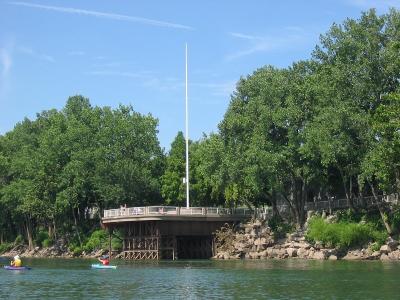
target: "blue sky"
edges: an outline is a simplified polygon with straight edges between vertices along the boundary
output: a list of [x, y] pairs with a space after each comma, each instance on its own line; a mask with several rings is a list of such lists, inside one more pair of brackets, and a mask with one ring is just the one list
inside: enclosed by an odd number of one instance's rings
[[205, 133], [215, 132], [226, 110], [238, 79], [265, 65], [285, 67], [300, 59], [307, 59], [317, 43], [321, 33], [325, 33], [333, 22], [340, 23], [348, 17], [359, 18], [361, 11], [374, 7], [382, 14], [390, 7], [400, 8], [400, 0], [264, 1], [205, 0], [201, 1], [155, 1], [151, 0], [143, 1], [98, 0], [94, 1], [4, 1], [0, 0], [0, 134], [4, 134], [25, 117], [34, 118], [37, 112], [54, 108], [61, 109], [69, 96], [80, 94], [90, 99], [92, 105], [116, 107], [120, 104], [131, 104], [136, 111], [159, 118], [159, 137], [161, 145], [167, 149], [179, 130], [184, 130], [184, 91], [185, 68], [184, 48], [187, 41], [189, 49], [189, 94], [190, 136], [196, 141]]

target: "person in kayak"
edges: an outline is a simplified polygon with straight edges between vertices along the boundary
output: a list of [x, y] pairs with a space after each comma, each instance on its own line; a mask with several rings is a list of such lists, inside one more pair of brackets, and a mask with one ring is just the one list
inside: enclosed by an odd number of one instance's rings
[[108, 255], [104, 255], [98, 258], [98, 260], [104, 265], [109, 265], [109, 257]]
[[20, 267], [22, 266], [22, 262], [19, 256], [20, 255], [16, 255], [12, 261], [11, 262], [11, 266], [16, 267]]

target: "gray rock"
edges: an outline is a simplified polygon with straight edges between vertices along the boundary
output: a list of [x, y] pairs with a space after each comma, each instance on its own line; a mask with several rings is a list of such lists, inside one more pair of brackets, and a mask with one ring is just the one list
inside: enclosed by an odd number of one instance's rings
[[345, 260], [361, 260], [364, 258], [360, 255], [361, 254], [355, 251], [350, 251], [342, 258]]
[[297, 257], [297, 249], [295, 248], [287, 248], [286, 251], [289, 257]]
[[400, 258], [400, 250], [396, 250], [391, 252], [388, 254], [388, 257], [392, 260], [399, 260]]
[[254, 241], [254, 245], [266, 245], [267, 243], [267, 239], [265, 238], [259, 238]]
[[327, 257], [327, 251], [318, 251], [314, 253], [312, 257], [313, 259], [320, 260], [325, 260]]
[[380, 252], [385, 254], [389, 254], [387, 253], [391, 252], [391, 248], [387, 245], [382, 245], [380, 249]]
[[391, 250], [389, 251], [393, 251], [396, 250], [399, 244], [398, 241], [397, 241], [390, 237], [390, 239], [389, 237], [386, 243], [388, 247]]
[[314, 248], [318, 250], [323, 248], [323, 243], [320, 241], [316, 241], [314, 245]]
[[375, 251], [370, 255], [373, 257], [379, 257], [381, 255], [380, 251]]
[[309, 250], [308, 250], [304, 248], [300, 248], [298, 249], [297, 250], [297, 256], [300, 258], [307, 258], [309, 255]]
[[381, 255], [380, 260], [387, 261], [385, 260], [389, 260], [389, 259], [388, 255], [384, 253], [384, 254]]
[[335, 255], [330, 255], [328, 259], [331, 260], [338, 260], [337, 256]]

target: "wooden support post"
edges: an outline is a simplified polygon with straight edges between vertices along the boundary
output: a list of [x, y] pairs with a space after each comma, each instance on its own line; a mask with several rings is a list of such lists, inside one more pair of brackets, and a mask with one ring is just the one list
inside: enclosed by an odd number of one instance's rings
[[109, 260], [111, 260], [112, 256], [112, 232], [113, 230], [111, 226], [110, 225], [109, 232]]

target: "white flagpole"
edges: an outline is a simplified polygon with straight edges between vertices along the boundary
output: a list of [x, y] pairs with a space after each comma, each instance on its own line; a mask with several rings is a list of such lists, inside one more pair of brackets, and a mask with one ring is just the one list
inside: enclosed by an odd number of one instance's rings
[[186, 207], [188, 208], [190, 207], [189, 202], [189, 140], [188, 119], [188, 57], [187, 48], [187, 44], [186, 42], [185, 49], [185, 100], [186, 112], [185, 116], [186, 130], [186, 181]]

